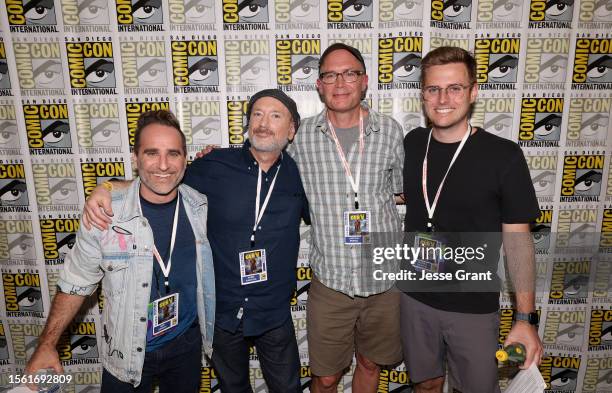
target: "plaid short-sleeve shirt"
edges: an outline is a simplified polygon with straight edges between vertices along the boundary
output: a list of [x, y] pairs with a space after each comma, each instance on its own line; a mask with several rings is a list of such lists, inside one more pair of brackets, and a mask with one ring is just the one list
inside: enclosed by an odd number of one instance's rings
[[[312, 244], [310, 252], [310, 264], [317, 278], [327, 287], [351, 296], [368, 296], [386, 291], [393, 283], [389, 281], [378, 281], [373, 279], [371, 262], [362, 258], [360, 245], [344, 245], [343, 212], [354, 209], [354, 194], [328, 128], [326, 109], [317, 115], [303, 120], [294, 140], [288, 150], [297, 163], [309, 203], [312, 226]], [[396, 233], [401, 231], [401, 222], [394, 200], [394, 194], [402, 192], [402, 169], [404, 158], [402, 127], [394, 119], [376, 112], [363, 104], [368, 113], [369, 119], [365, 132], [365, 149], [363, 154], [359, 190], [360, 210], [370, 211], [370, 233]], [[346, 156], [354, 175], [359, 155], [359, 144], [355, 142]]]

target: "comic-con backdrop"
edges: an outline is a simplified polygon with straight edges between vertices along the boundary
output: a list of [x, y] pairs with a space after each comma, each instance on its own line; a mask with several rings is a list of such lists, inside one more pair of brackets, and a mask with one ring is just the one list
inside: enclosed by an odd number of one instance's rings
[[[191, 157], [205, 145], [240, 146], [245, 140], [245, 104], [257, 89], [279, 86], [297, 101], [303, 118], [323, 109], [315, 89], [320, 54], [331, 42], [343, 41], [363, 51], [370, 79], [367, 99], [372, 107], [397, 119], [406, 131], [424, 123], [419, 100], [420, 59], [431, 49], [444, 45], [460, 46], [475, 53], [481, 95], [474, 108], [472, 123], [521, 144], [527, 159], [542, 211], [533, 235], [538, 243], [538, 273], [547, 290], [537, 293], [541, 320], [539, 328], [547, 352], [540, 368], [550, 392], [612, 392], [612, 295], [610, 291], [612, 236], [611, 114], [612, 100], [612, 0], [57, 0], [0, 0], [0, 335], [0, 386], [7, 386], [9, 375], [21, 372], [41, 333], [65, 256], [74, 243], [83, 201], [97, 184], [108, 179], [132, 178], [130, 154], [137, 117], [144, 111], [161, 107], [176, 112], [182, 123]], [[101, 326], [99, 312], [105, 301], [98, 296], [86, 316], [72, 323], [58, 347], [65, 369], [74, 376], [69, 392], [96, 391], [100, 381]], [[298, 284], [292, 307], [301, 356], [304, 391], [308, 391], [309, 375], [305, 322], [305, 298], [312, 272], [308, 266], [309, 229], [305, 227], [296, 272]], [[588, 233], [597, 235], [603, 261], [596, 263], [581, 257], [552, 259], [546, 247], [550, 242], [572, 250]], [[410, 381], [403, 366], [382, 372], [378, 392], [407, 392]], [[500, 344], [508, 332], [514, 312], [507, 295], [502, 295]], [[251, 381], [256, 391], [266, 391], [256, 353], [252, 353]], [[202, 367], [202, 392], [218, 391], [214, 369]], [[351, 371], [341, 382], [340, 392], [351, 392]]]

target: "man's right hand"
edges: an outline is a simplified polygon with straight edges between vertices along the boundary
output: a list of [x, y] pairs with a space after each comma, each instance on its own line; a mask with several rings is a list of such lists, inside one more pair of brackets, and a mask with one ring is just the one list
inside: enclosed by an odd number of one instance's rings
[[63, 374], [64, 370], [60, 362], [57, 350], [50, 344], [41, 343], [37, 348], [27, 364], [25, 370], [25, 374], [35, 374], [38, 370], [51, 368], [58, 374]]
[[101, 230], [107, 230], [112, 221], [113, 212], [111, 206], [111, 194], [107, 189], [100, 185], [98, 185], [92, 192], [87, 200], [86, 200], [82, 217], [82, 222], [87, 230], [91, 230], [93, 226]]

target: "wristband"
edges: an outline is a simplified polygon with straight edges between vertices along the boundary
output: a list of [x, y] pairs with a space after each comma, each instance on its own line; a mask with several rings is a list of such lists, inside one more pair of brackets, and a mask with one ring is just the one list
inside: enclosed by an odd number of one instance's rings
[[111, 182], [107, 180], [100, 184], [104, 187], [104, 188], [110, 192], [114, 191], [113, 190], [113, 186]]

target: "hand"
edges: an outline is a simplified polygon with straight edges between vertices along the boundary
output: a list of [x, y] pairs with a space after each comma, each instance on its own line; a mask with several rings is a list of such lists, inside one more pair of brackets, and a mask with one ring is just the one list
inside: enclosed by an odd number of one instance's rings
[[108, 225], [112, 223], [113, 212], [111, 206], [111, 196], [109, 191], [100, 185], [98, 185], [89, 196], [85, 203], [82, 218], [82, 222], [87, 230], [91, 230], [93, 226], [100, 230], [104, 230], [108, 229]]
[[57, 350], [50, 344], [41, 343], [39, 345], [27, 364], [24, 371], [25, 374], [35, 374], [38, 370], [50, 368], [54, 369], [57, 374], [63, 374], [64, 370], [60, 362]]
[[213, 151], [215, 149], [221, 147], [218, 145], [208, 145], [200, 151], [196, 153], [196, 158], [201, 158]]
[[504, 343], [504, 347], [514, 343], [520, 343], [524, 345], [526, 349], [526, 355], [525, 362], [519, 367], [522, 369], [527, 369], [534, 363], [539, 366], [543, 352], [543, 347], [535, 326], [531, 325], [527, 322], [517, 321], [514, 324], [508, 335], [506, 340]]

